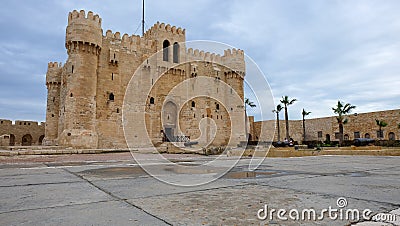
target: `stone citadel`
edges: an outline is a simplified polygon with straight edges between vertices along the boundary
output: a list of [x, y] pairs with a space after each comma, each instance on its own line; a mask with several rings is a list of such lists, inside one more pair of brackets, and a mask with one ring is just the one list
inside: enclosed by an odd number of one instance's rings
[[[225, 146], [231, 136], [230, 120], [243, 121], [242, 125], [235, 129], [237, 143], [246, 139], [244, 130], [243, 83], [245, 72], [244, 54], [242, 50], [227, 50], [221, 55], [185, 48], [185, 29], [158, 22], [146, 32], [143, 37], [108, 31], [103, 35], [100, 17], [90, 12], [86, 14], [84, 10], [69, 12], [65, 45], [68, 55], [66, 64], [49, 62], [46, 78], [48, 92], [46, 118], [45, 145], [56, 145], [81, 148], [126, 148], [123, 124], [122, 113], [124, 97], [128, 84], [136, 70], [140, 70], [147, 75], [142, 76], [135, 89], [144, 89], [153, 86], [151, 93], [143, 99], [133, 100], [145, 115], [146, 121], [146, 128], [134, 126], [125, 129], [135, 131], [135, 137], [142, 137], [145, 133], [149, 134], [153, 144], [157, 145], [183, 137], [187, 140], [200, 138], [200, 129], [193, 129], [191, 125], [198, 125], [203, 118], [213, 118], [217, 125], [217, 136], [212, 145]], [[227, 89], [215, 83], [214, 87], [203, 87], [210, 89], [210, 93], [215, 92], [220, 93], [222, 100], [216, 100], [205, 97], [198, 97], [180, 105], [178, 103], [182, 96], [168, 96], [171, 89], [186, 79], [199, 77], [202, 76], [209, 77], [227, 84], [232, 88]], [[237, 93], [242, 101], [241, 107], [232, 103], [226, 109], [220, 101], [228, 103], [233, 93]], [[193, 90], [203, 85], [193, 80]], [[149, 61], [149, 57], [161, 50], [161, 54]], [[235, 112], [233, 118], [228, 117], [228, 112]]]
[[[226, 146], [230, 137], [237, 143], [246, 140], [246, 133], [250, 140], [269, 141], [260, 136], [262, 123], [267, 124], [266, 128], [273, 128], [275, 121], [254, 122], [254, 117], [249, 117], [249, 125], [245, 126], [245, 118], [243, 102], [244, 97], [243, 84], [245, 73], [244, 54], [242, 50], [228, 49], [222, 55], [186, 48], [185, 29], [158, 22], [154, 25], [142, 36], [122, 34], [108, 30], [103, 34], [101, 18], [91, 12], [73, 11], [68, 16], [65, 45], [69, 57], [64, 64], [49, 62], [46, 77], [46, 85], [48, 90], [46, 114], [46, 123], [19, 121], [0, 120], [0, 146], [27, 145], [42, 145], [81, 148], [126, 148], [122, 113], [125, 93], [132, 76], [138, 69], [143, 73], [142, 77], [135, 86], [136, 92], [148, 95], [143, 98], [130, 97], [145, 116], [145, 126], [138, 127], [134, 124], [127, 128], [139, 144], [144, 134], [149, 134], [152, 143], [156, 146], [173, 141], [198, 141], [202, 143], [210, 143], [210, 134], [216, 135], [211, 144], [215, 146]], [[388, 121], [388, 126], [383, 130], [384, 139], [390, 140], [399, 138], [399, 110], [392, 110], [351, 115], [349, 124], [345, 125], [344, 138], [349, 140], [360, 137], [377, 138], [375, 119]], [[306, 140], [337, 140], [338, 126], [334, 117], [306, 119]], [[290, 120], [291, 138], [301, 142], [303, 136], [301, 120]], [[172, 96], [168, 94], [175, 86], [188, 79], [192, 80], [185, 92]], [[205, 90], [210, 96], [219, 96], [218, 100], [208, 97], [196, 97], [184, 102], [197, 89]], [[212, 78], [215, 82], [212, 86], [196, 83], [195, 79], [202, 77]], [[233, 103], [231, 99], [235, 92], [243, 100], [241, 104]], [[199, 129], [200, 122], [206, 120], [204, 132]], [[281, 121], [281, 138], [283, 138], [285, 122]], [[239, 122], [236, 128], [231, 128], [232, 121]], [[230, 88], [226, 88], [221, 84], [228, 84]], [[150, 86], [152, 91], [144, 93]], [[275, 142], [278, 136], [275, 130]]]

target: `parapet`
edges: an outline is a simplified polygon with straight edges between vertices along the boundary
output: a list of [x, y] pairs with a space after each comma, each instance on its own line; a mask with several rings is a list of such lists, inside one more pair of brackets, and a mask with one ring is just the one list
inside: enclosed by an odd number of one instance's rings
[[110, 30], [107, 30], [105, 35], [104, 38], [111, 41], [118, 43], [118, 40], [122, 47], [123, 47], [129, 50], [131, 50], [135, 51], [139, 49], [138, 47], [143, 47], [147, 49], [151, 49], [153, 47], [154, 41], [152, 40], [147, 40], [143, 38], [138, 35], [130, 35], [126, 34], [126, 33], [121, 36], [121, 32], [114, 32]]
[[15, 123], [15, 125], [24, 126], [38, 126], [38, 122], [34, 121], [22, 121], [16, 120]]
[[183, 36], [185, 36], [185, 32], [186, 30], [179, 27], [173, 26], [172, 26], [169, 24], [168, 24], [157, 22], [157, 23], [153, 25], [150, 29], [146, 31], [144, 37], [147, 38], [153, 38], [158, 35], [156, 34], [163, 33], [170, 33], [174, 35]]
[[189, 61], [200, 61], [213, 62], [221, 64], [222, 62], [222, 58], [220, 54], [211, 53], [209, 52], [205, 52], [202, 50], [189, 48], [186, 53], [187, 59]]
[[224, 56], [225, 58], [234, 57], [244, 58], [244, 52], [243, 50], [232, 48], [234, 49], [228, 49], [224, 50]]
[[68, 25], [70, 25], [74, 23], [75, 22], [79, 21], [79, 23], [87, 23], [92, 25], [95, 26], [101, 27], [102, 20], [98, 14], [94, 15], [93, 12], [89, 11], [86, 16], [86, 14], [84, 10], [80, 10], [79, 13], [77, 10], [73, 10], [75, 11], [70, 12], [68, 18]]
[[95, 45], [95, 47], [101, 47], [102, 43], [102, 37], [101, 18], [97, 15], [95, 15], [90, 11], [86, 14], [84, 10], [79, 11], [73, 10], [75, 11], [69, 13], [68, 20], [68, 24], [66, 32], [66, 43], [67, 49], [70, 42], [76, 42], [89, 43], [89, 45]]
[[0, 119], [0, 126], [8, 125], [12, 125], [12, 121], [10, 120], [4, 119]]
[[243, 50], [237, 49], [230, 49], [224, 50], [224, 55], [222, 56], [218, 54], [207, 52], [201, 51], [203, 50], [189, 48], [186, 53], [187, 59], [189, 61], [199, 61], [214, 62], [228, 67], [239, 74], [244, 74], [245, 69], [244, 52]]
[[48, 68], [52, 68], [57, 69], [57, 68], [61, 69], [62, 67], [62, 63], [56, 62], [49, 62], [48, 64]]

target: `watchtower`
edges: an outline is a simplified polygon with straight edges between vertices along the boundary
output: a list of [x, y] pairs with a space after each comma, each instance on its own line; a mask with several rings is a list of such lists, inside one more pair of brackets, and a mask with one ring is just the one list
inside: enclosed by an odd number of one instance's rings
[[60, 104], [60, 93], [61, 85], [62, 67], [62, 63], [53, 62], [48, 63], [48, 68], [46, 76], [46, 84], [48, 92], [47, 98], [46, 119], [45, 134], [47, 135], [43, 141], [44, 145], [57, 145], [58, 133], [59, 114]]
[[66, 73], [64, 74], [65, 80], [65, 84], [64, 88], [66, 93], [64, 115], [64, 130], [61, 132], [59, 140], [61, 145], [85, 148], [92, 148], [98, 146], [98, 138], [96, 130], [96, 104], [97, 74], [98, 62], [102, 44], [102, 37], [101, 18], [91, 12], [86, 13], [82, 10], [79, 12], [75, 10], [69, 14], [66, 32], [66, 40], [65, 45], [68, 55], [68, 59], [65, 67]]

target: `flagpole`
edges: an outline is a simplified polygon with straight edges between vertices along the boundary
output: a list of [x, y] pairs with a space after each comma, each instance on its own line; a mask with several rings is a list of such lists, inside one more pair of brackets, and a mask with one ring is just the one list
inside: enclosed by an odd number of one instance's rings
[[145, 0], [143, 0], [142, 7], [142, 36], [144, 36], [145, 30]]

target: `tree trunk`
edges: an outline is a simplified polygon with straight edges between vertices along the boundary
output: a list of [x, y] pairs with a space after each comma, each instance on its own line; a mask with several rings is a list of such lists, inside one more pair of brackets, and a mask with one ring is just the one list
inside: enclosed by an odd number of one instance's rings
[[279, 116], [279, 112], [277, 112], [277, 123], [278, 137], [277, 136], [278, 142], [280, 142], [280, 125]]
[[303, 142], [307, 141], [306, 140], [306, 134], [305, 123], [305, 119], [303, 115]]
[[286, 131], [286, 139], [290, 140], [288, 139], [290, 139], [289, 132], [289, 127], [288, 114], [288, 110], [286, 104], [285, 106], [285, 115]]
[[341, 147], [343, 144], [343, 132], [344, 134], [343, 124], [341, 123], [339, 123], [339, 143]]

